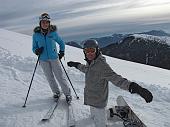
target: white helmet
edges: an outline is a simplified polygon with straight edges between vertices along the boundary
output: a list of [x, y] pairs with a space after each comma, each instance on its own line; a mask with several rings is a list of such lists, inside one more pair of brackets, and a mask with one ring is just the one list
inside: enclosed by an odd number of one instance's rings
[[45, 13], [41, 14], [41, 16], [39, 18], [39, 20], [40, 22], [44, 20], [47, 21], [51, 22], [50, 21], [50, 17], [49, 14]]

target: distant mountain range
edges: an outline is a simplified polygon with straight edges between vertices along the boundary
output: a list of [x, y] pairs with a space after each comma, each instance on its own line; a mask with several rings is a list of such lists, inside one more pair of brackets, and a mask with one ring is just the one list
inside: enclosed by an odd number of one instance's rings
[[[114, 34], [110, 36], [103, 37], [97, 38], [92, 38], [97, 40], [99, 44], [99, 46], [103, 54], [113, 57], [140, 63], [150, 65], [167, 69], [170, 69], [170, 34], [167, 33], [161, 30], [153, 30], [151, 31], [138, 33], [130, 34]], [[70, 45], [73, 46], [80, 48], [82, 48], [82, 44], [74, 41], [72, 41], [67, 43]]]
[[74, 47], [81, 48], [83, 47], [80, 45], [75, 41], [69, 41], [71, 42], [67, 42], [66, 44]]
[[[110, 36], [106, 36], [97, 38], [87, 38], [90, 39], [94, 39], [98, 41], [100, 49], [101, 48], [103, 48], [111, 44], [117, 43], [121, 43], [123, 39], [131, 35], [134, 35], [132, 34], [118, 34], [116, 33]], [[152, 31], [137, 33], [133, 33], [136, 34], [142, 35], [140, 34], [149, 35], [161, 37], [165, 36], [170, 37], [170, 34], [165, 32], [161, 30], [150, 30]], [[71, 42], [66, 42], [67, 45], [68, 43], [68, 45], [80, 48], [82, 48], [83, 44], [79, 41], [69, 41]]]
[[161, 30], [153, 30], [151, 31], [139, 33], [137, 34], [143, 34], [157, 36], [166, 36], [170, 37], [170, 34], [165, 32]]
[[126, 60], [140, 63], [154, 66], [159, 67], [166, 69], [170, 69], [170, 47], [165, 41], [165, 40], [154, 39], [138, 37], [132, 35], [123, 39], [122, 43], [117, 43], [109, 45], [103, 48], [101, 48], [102, 53], [109, 56], [117, 58]]
[[[114, 43], [120, 42], [124, 37], [124, 35], [122, 34], [113, 34], [112, 36], [108, 36], [97, 38], [87, 38], [89, 39], [93, 39], [97, 40], [100, 48], [102, 48]], [[65, 43], [71, 46], [78, 47], [79, 48], [83, 46], [83, 43], [80, 43], [75, 41], [72, 41]]]
[[111, 36], [109, 36], [97, 38], [92, 38], [90, 39], [94, 39], [98, 41], [100, 49], [101, 48], [102, 48], [114, 43], [120, 43], [123, 38], [127, 36], [128, 35], [118, 34], [114, 34]]

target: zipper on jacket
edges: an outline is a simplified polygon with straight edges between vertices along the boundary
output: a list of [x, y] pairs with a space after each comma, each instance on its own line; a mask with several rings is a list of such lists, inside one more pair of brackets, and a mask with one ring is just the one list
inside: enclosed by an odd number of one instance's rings
[[46, 48], [47, 54], [48, 60], [49, 58], [49, 54], [48, 53], [46, 40], [46, 35], [44, 35]]

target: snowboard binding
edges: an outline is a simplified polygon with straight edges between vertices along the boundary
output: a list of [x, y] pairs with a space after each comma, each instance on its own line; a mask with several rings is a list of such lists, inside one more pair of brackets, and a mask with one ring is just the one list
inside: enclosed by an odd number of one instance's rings
[[132, 120], [134, 119], [130, 118], [130, 115], [129, 115], [131, 111], [129, 107], [127, 106], [115, 106], [115, 111], [117, 112], [114, 112], [113, 108], [109, 108], [110, 113], [110, 117], [113, 118], [115, 116], [117, 116], [123, 120], [123, 123], [124, 127], [143, 127], [141, 122], [136, 120]]

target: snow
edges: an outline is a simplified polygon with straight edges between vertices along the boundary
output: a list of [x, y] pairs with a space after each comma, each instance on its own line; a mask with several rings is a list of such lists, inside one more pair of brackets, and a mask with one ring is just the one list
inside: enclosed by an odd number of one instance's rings
[[[67, 116], [65, 98], [63, 95], [57, 108], [54, 113], [54, 115], [50, 121], [44, 123], [40, 121], [45, 114], [48, 110], [53, 102], [52, 95], [51, 91], [42, 71], [40, 66], [38, 65], [33, 82], [27, 103], [27, 108], [22, 108], [30, 82], [35, 64], [37, 59], [35, 55], [32, 52], [31, 46], [32, 44], [32, 37], [25, 35], [1, 29], [0, 30], [0, 103], [0, 127], [66, 127], [66, 114]], [[116, 87], [110, 83], [109, 85], [110, 89], [109, 96], [108, 108], [116, 104], [116, 98], [118, 95], [122, 95], [133, 109], [142, 121], [149, 127], [169, 127], [170, 121], [170, 71], [163, 69], [145, 65], [117, 59], [106, 56], [108, 62], [115, 72], [132, 81], [136, 82], [150, 90], [153, 94], [154, 98], [152, 103], [147, 104], [141, 97], [137, 95], [133, 95]], [[85, 64], [84, 55], [81, 49], [73, 48], [75, 47], [66, 46], [66, 53], [65, 60], [63, 59], [62, 61], [75, 89], [77, 93], [81, 100], [77, 100], [73, 91], [72, 90], [73, 100], [73, 104], [76, 122], [77, 127], [94, 127], [93, 121], [89, 117], [90, 113], [89, 110], [89, 106], [83, 105], [84, 74], [74, 68], [70, 68], [65, 64], [69, 61], [78, 61]]]
[[149, 40], [155, 40], [161, 43], [165, 44], [170, 45], [170, 37], [166, 36], [156, 36], [144, 34], [132, 34], [137, 38], [141, 38]]

